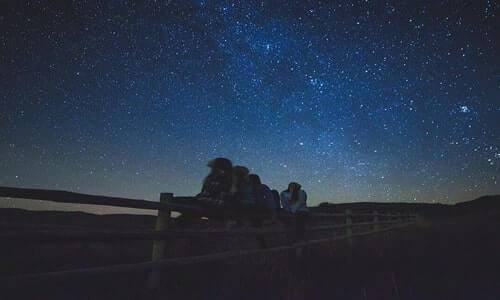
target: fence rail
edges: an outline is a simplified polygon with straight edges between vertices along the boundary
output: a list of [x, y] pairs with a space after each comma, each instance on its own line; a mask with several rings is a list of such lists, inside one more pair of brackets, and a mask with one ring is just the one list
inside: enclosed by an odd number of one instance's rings
[[[40, 283], [49, 280], [66, 280], [70, 278], [100, 274], [142, 271], [150, 271], [149, 287], [154, 288], [158, 286], [160, 275], [159, 271], [179, 266], [226, 259], [243, 256], [292, 250], [330, 241], [363, 236], [395, 229], [410, 224], [415, 221], [416, 215], [372, 212], [374, 213], [352, 213], [349, 209], [344, 213], [312, 213], [308, 218], [318, 220], [343, 219], [343, 224], [331, 224], [314, 226], [306, 228], [304, 233], [310, 233], [334, 230], [344, 230], [344, 234], [311, 240], [293, 240], [285, 245], [269, 248], [259, 249], [239, 250], [189, 257], [164, 258], [167, 238], [196, 238], [203, 239], [237, 237], [249, 237], [262, 238], [279, 234], [298, 234], [289, 226], [285, 228], [269, 228], [261, 229], [255, 228], [233, 229], [187, 230], [169, 229], [170, 217], [170, 212], [175, 211], [198, 216], [213, 217], [270, 218], [270, 214], [258, 214], [250, 212], [220, 211], [177, 203], [178, 201], [190, 202], [194, 197], [175, 197], [169, 193], [162, 193], [159, 202], [136, 199], [91, 195], [62, 191], [5, 187], [0, 187], [0, 197], [18, 198], [50, 201], [66, 203], [100, 205], [157, 210], [158, 214], [154, 231], [110, 231], [88, 230], [83, 231], [61, 230], [54, 231], [40, 230], [9, 230], [0, 232], [0, 242], [65, 242], [88, 241], [145, 240], [153, 240], [152, 261], [139, 263], [108, 266], [44, 273], [20, 275], [0, 278], [2, 285], [13, 287], [28, 283]], [[295, 216], [287, 214], [279, 214], [275, 219], [288, 221], [295, 220]], [[362, 219], [371, 218], [371, 222], [353, 222], [353, 217]], [[366, 232], [353, 232], [353, 228], [365, 228], [370, 227]]]
[[[172, 211], [200, 215], [210, 217], [257, 217], [268, 218], [269, 214], [256, 214], [251, 212], [239, 211], [222, 211], [215, 209], [205, 209], [191, 205], [182, 204], [177, 202], [187, 202], [193, 200], [194, 197], [181, 196], [173, 197], [174, 202], [167, 203], [147, 200], [85, 194], [66, 191], [37, 189], [6, 187], [0, 187], [0, 197], [17, 198], [32, 200], [39, 200], [63, 203], [82, 204], [108, 206], [132, 208], [138, 209]], [[310, 217], [319, 218], [343, 218], [347, 217], [347, 213], [313, 213]], [[376, 215], [382, 217], [401, 217], [397, 214], [363, 213], [351, 214], [352, 217], [371, 217]], [[285, 219], [294, 217], [287, 214], [281, 214], [277, 218]]]
[[[0, 187], [0, 197], [20, 198], [24, 199], [49, 201], [62, 203], [83, 204], [110, 206], [132, 208], [138, 209], [161, 210], [194, 210], [194, 208], [190, 206], [186, 206], [179, 204], [166, 204], [159, 202], [136, 199], [85, 194], [66, 191], [53, 190], [35, 189], [8, 187]], [[178, 197], [181, 198], [190, 198], [188, 197]]]

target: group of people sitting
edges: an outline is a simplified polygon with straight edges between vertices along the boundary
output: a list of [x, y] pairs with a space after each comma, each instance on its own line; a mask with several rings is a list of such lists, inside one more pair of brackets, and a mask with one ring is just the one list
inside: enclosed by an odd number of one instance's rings
[[271, 190], [268, 186], [262, 183], [259, 176], [255, 174], [250, 174], [249, 169], [243, 166], [233, 166], [232, 162], [226, 158], [219, 157], [210, 161], [208, 165], [211, 169], [210, 173], [205, 177], [201, 191], [196, 197], [197, 202], [207, 206], [224, 207], [239, 209], [255, 209], [265, 211], [274, 214], [278, 211], [284, 211], [290, 213], [304, 213], [308, 211], [306, 204], [307, 196], [306, 192], [302, 189], [300, 184], [292, 181], [288, 186], [288, 188], [280, 193], [276, 189]]

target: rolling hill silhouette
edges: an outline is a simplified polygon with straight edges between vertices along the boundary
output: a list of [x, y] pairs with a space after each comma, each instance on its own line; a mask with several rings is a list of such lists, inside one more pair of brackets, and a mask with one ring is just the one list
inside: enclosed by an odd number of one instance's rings
[[483, 196], [473, 200], [458, 203], [451, 205], [438, 203], [434, 204], [430, 203], [408, 203], [398, 202], [394, 203], [372, 202], [365, 202], [343, 203], [337, 204], [324, 202], [315, 207], [312, 208], [313, 211], [320, 212], [342, 212], [348, 209], [355, 211], [373, 211], [413, 213], [428, 217], [435, 216], [451, 216], [479, 212], [486, 210], [495, 210], [500, 209], [500, 195], [489, 195], [487, 196]]

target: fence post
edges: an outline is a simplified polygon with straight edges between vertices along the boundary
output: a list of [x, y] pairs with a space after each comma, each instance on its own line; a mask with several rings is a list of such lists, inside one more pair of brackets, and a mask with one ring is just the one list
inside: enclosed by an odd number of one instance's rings
[[[162, 231], [168, 229], [168, 225], [170, 218], [170, 210], [163, 210], [159, 209], [157, 215], [155, 229], [157, 231]], [[166, 240], [153, 240], [152, 259], [153, 262], [158, 261], [164, 258], [166, 244]], [[152, 271], [149, 275], [148, 284], [149, 288], [154, 289], [158, 287], [160, 282], [160, 271]], [[168, 203], [172, 201], [173, 195], [172, 193], [160, 193], [160, 203]]]
[[378, 224], [379, 220], [378, 212], [376, 211], [373, 212], [374, 217], [373, 218], [373, 222], [375, 223], [374, 226], [374, 230], [376, 231], [380, 229], [380, 225]]
[[352, 213], [351, 209], [346, 209], [345, 213], [347, 216], [346, 215], [346, 220], [345, 222], [348, 227], [346, 229], [346, 234], [347, 236], [351, 236], [353, 232], [352, 231], [352, 227], [348, 226], [351, 225], [352, 225], [352, 219], [351, 215]]

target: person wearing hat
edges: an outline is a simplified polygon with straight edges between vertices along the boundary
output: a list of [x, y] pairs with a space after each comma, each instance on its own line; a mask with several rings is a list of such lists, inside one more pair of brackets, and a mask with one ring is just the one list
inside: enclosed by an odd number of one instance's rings
[[217, 205], [222, 205], [225, 195], [229, 193], [231, 189], [232, 183], [232, 172], [233, 168], [232, 163], [228, 158], [218, 157], [208, 162], [207, 166], [211, 168], [210, 172], [203, 181], [202, 189], [200, 193], [196, 196], [197, 200], [201, 202], [206, 204]]

